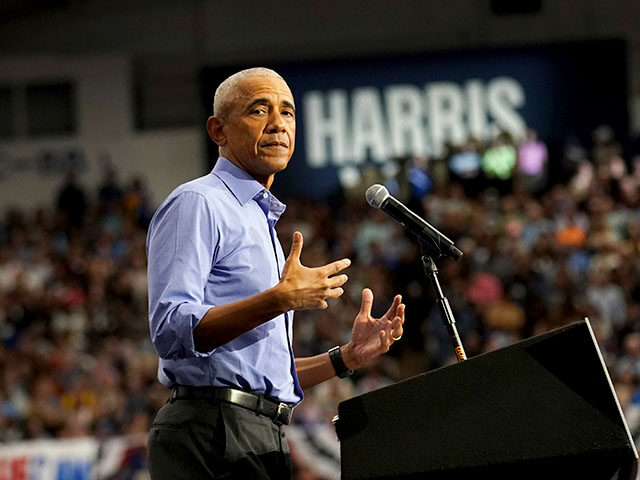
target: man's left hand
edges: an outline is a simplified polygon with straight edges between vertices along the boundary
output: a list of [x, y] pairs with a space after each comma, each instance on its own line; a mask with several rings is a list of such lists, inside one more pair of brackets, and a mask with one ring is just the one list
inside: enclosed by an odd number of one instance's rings
[[360, 310], [356, 317], [353, 325], [351, 342], [343, 348], [343, 358], [346, 366], [350, 369], [356, 369], [368, 365], [380, 355], [387, 352], [392, 343], [402, 337], [403, 329], [405, 305], [401, 303], [401, 295], [396, 295], [388, 311], [381, 318], [372, 318], [371, 311], [373, 300], [373, 292], [366, 287], [362, 293], [362, 301]]

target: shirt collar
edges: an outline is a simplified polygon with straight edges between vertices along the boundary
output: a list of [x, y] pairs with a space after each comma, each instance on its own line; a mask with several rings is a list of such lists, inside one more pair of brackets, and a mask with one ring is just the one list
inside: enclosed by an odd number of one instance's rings
[[223, 157], [219, 157], [212, 171], [212, 173], [221, 179], [242, 206], [254, 198], [260, 192], [266, 188], [244, 170], [233, 163], [229, 160]]
[[286, 206], [281, 202], [267, 189], [244, 170], [236, 165], [232, 162], [224, 157], [219, 157], [211, 173], [219, 177], [242, 206], [253, 199], [259, 202], [263, 195], [267, 192], [268, 209], [277, 219], [284, 211]]

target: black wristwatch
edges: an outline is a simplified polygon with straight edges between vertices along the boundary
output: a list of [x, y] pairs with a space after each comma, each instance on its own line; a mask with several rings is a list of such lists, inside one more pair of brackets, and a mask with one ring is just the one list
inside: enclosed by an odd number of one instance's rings
[[336, 374], [340, 378], [346, 378], [353, 374], [354, 370], [349, 370], [345, 364], [342, 358], [340, 346], [335, 346], [328, 351], [329, 356], [334, 369]]

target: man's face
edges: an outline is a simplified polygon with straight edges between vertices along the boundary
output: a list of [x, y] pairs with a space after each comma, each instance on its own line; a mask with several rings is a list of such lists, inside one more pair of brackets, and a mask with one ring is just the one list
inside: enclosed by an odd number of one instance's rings
[[222, 120], [221, 137], [215, 140], [220, 147], [220, 153], [239, 166], [268, 188], [272, 183], [274, 174], [285, 169], [293, 153], [295, 144], [295, 111], [293, 97], [289, 88], [283, 80], [275, 77], [261, 76], [249, 76], [241, 82], [238, 94], [230, 108], [226, 118]]

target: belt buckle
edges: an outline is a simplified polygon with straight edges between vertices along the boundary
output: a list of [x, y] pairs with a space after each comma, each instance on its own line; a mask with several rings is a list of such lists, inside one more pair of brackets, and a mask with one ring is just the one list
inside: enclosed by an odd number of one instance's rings
[[280, 402], [278, 405], [276, 413], [276, 417], [274, 420], [276, 424], [281, 425], [283, 424], [288, 425], [291, 420], [293, 410], [284, 403]]

